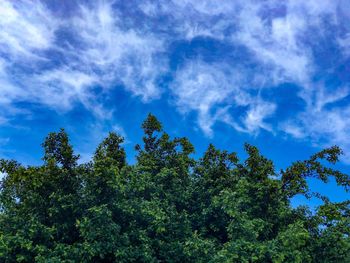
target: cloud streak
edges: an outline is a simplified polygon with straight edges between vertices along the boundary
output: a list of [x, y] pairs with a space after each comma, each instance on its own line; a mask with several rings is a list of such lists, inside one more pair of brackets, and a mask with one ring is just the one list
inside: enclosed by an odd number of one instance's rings
[[[99, 119], [111, 118], [113, 109], [106, 107], [101, 99], [105, 95], [122, 88], [145, 103], [170, 97], [169, 105], [184, 115], [195, 114], [198, 126], [208, 136], [214, 136], [214, 127], [217, 122], [225, 123], [237, 131], [257, 135], [262, 129], [274, 134], [285, 133], [295, 138], [311, 140], [314, 144], [323, 146], [336, 143], [350, 150], [349, 137], [349, 80], [338, 69], [349, 62], [350, 46], [350, 11], [345, 0], [305, 1], [298, 0], [282, 1], [272, 0], [260, 1], [254, 0], [244, 1], [176, 0], [168, 1], [162, 0], [126, 1], [75, 1], [69, 10], [56, 10], [45, 1], [16, 1], [0, 0], [0, 117], [0, 125], [16, 114], [27, 114], [30, 110], [18, 108], [18, 102], [37, 103], [58, 111], [68, 111], [81, 104]], [[293, 85], [297, 91], [297, 96], [303, 103], [302, 109], [285, 109], [279, 99], [286, 85]], [[173, 51], [182, 52], [181, 45], [191, 50], [191, 56], [183, 56], [179, 63], [171, 61]], [[209, 43], [215, 43], [204, 51], [194, 48], [199, 41], [204, 46]], [[281, 110], [290, 111], [287, 117], [279, 118]]]
[[70, 110], [77, 101], [100, 117], [107, 115], [102, 105], [97, 105], [94, 101], [94, 94], [90, 91], [94, 88], [110, 89], [121, 85], [133, 95], [138, 96], [145, 102], [160, 96], [161, 92], [157, 85], [157, 79], [165, 69], [164, 58], [158, 54], [162, 51], [163, 41], [157, 38], [150, 33], [124, 28], [121, 22], [120, 14], [112, 7], [114, 3], [102, 1], [91, 4], [79, 4], [75, 12], [72, 16], [64, 18], [55, 17], [51, 10], [42, 2], [34, 4], [30, 1], [21, 1], [15, 2], [1, 0], [0, 5], [0, 52], [1, 56], [0, 65], [0, 88], [3, 95], [0, 101], [0, 106], [8, 109], [16, 103], [23, 101], [43, 104], [54, 109], [63, 110]]

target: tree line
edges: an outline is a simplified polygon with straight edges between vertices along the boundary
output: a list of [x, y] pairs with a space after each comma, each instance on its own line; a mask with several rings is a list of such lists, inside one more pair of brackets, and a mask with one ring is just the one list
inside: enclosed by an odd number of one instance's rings
[[[50, 133], [43, 143], [44, 153], [42, 166], [24, 166], [13, 160], [0, 159], [0, 171], [6, 174], [0, 184], [0, 262], [210, 262], [337, 262], [350, 262], [350, 200], [336, 203], [309, 188], [309, 179], [316, 178], [326, 183], [333, 177], [339, 186], [349, 190], [350, 176], [332, 168], [343, 152], [336, 146], [321, 151], [313, 155], [307, 160], [294, 162], [287, 168], [277, 172], [272, 161], [262, 156], [257, 148], [248, 144], [243, 145], [248, 157], [241, 161], [236, 154], [209, 146], [201, 158], [193, 159], [194, 147], [187, 138], [172, 138], [164, 131], [160, 122], [150, 113], [142, 125], [144, 132], [143, 145], [136, 145], [136, 163], [130, 166], [126, 161], [126, 154], [123, 148], [123, 137], [113, 132], [99, 144], [91, 161], [83, 164], [78, 164], [79, 156], [75, 154], [65, 131]], [[322, 200], [322, 204], [313, 210], [306, 206], [292, 207], [291, 200], [298, 195], [303, 195], [309, 198], [316, 197]]]

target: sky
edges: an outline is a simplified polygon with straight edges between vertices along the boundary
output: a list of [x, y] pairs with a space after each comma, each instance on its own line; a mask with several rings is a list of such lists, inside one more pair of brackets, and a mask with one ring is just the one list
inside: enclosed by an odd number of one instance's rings
[[[141, 142], [142, 132], [140, 125], [150, 111], [157, 116], [170, 136], [187, 136], [196, 147], [195, 157], [201, 157], [209, 143], [214, 143], [218, 148], [236, 152], [244, 159], [243, 142], [258, 146], [264, 155], [274, 160], [277, 168], [284, 168], [294, 161], [307, 158], [312, 154], [326, 147], [338, 145], [345, 151], [338, 168], [350, 173], [350, 6], [347, 0], [258, 0], [150, 0], [80, 1], [76, 0], [18, 1], [0, 0], [0, 158], [15, 159], [27, 165], [38, 165], [42, 163], [42, 149], [40, 145], [47, 134], [62, 127], [68, 132], [75, 149], [81, 156], [81, 163], [89, 160], [99, 142], [112, 130], [124, 136], [129, 163], [134, 163], [134, 145]], [[319, 182], [310, 182], [315, 189], [328, 194], [335, 200], [344, 199], [347, 194], [337, 189], [333, 183], [327, 186]]]

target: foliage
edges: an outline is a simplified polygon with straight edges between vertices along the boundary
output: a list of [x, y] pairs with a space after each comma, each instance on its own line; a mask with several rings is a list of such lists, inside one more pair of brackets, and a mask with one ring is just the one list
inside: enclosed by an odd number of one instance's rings
[[[350, 200], [334, 204], [326, 197], [310, 191], [307, 179], [316, 178], [326, 182], [333, 176], [338, 185], [348, 190], [350, 185], [350, 177], [332, 168], [324, 162], [337, 163], [341, 150], [337, 147], [326, 149], [312, 156], [308, 160], [296, 162], [284, 170], [277, 172], [272, 161], [261, 155], [256, 147], [246, 144], [247, 159], [241, 162], [235, 153], [219, 150], [210, 144], [202, 159], [194, 160], [191, 156], [195, 149], [186, 138], [172, 138], [163, 131], [161, 124], [151, 113], [142, 125], [144, 131], [143, 146], [137, 145], [137, 161], [135, 165], [127, 165], [122, 136], [112, 133], [99, 145], [91, 162], [78, 165], [79, 156], [75, 155], [64, 130], [49, 134], [44, 143], [44, 165], [37, 167], [25, 167], [14, 161], [0, 160], [0, 171], [7, 174], [1, 183], [0, 198], [0, 262], [7, 262], [277, 262], [350, 262]], [[291, 199], [297, 195], [315, 196], [324, 201], [313, 213], [308, 207], [291, 207]]]

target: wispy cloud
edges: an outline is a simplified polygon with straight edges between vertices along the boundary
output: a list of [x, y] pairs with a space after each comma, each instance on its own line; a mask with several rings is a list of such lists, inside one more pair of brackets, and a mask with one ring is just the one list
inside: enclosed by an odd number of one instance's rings
[[[327, 93], [324, 89], [324, 87], [320, 87], [314, 98], [313, 103], [310, 104], [305, 111], [301, 112], [293, 119], [281, 124], [281, 129], [294, 137], [300, 139], [306, 139], [312, 142], [314, 145], [324, 147], [333, 144], [340, 145], [344, 150], [349, 155], [350, 145], [350, 107], [349, 103], [342, 103], [338, 104], [338, 102], [347, 101], [350, 94], [349, 89], [339, 89], [335, 91]], [[346, 156], [344, 161], [349, 162], [348, 156]]]
[[[102, 1], [77, 1], [64, 17], [58, 11], [54, 14], [49, 2], [22, 0], [18, 1], [0, 0], [0, 123], [5, 123], [10, 116], [24, 111], [17, 106], [18, 102], [39, 103], [56, 110], [67, 111], [79, 103], [92, 112], [101, 120], [110, 118], [113, 108], [107, 109], [100, 97], [122, 87], [133, 96], [139, 97], [144, 104], [159, 98], [165, 93], [172, 98], [171, 103], [181, 114], [195, 113], [198, 125], [207, 136], [214, 136], [214, 124], [221, 121], [241, 132], [257, 135], [262, 129], [275, 134], [282, 131], [296, 138], [310, 140], [319, 145], [340, 144], [350, 150], [349, 139], [349, 83], [339, 80], [334, 73], [341, 63], [348, 63], [350, 51], [350, 11], [346, 0], [303, 1], [299, 0], [280, 1], [276, 0], [225, 0], [221, 1], [201, 0], [196, 1], [186, 0]], [[204, 43], [208, 40], [215, 42], [215, 46], [207, 48], [206, 52], [185, 57], [172, 72], [169, 60], [172, 52], [179, 43], [190, 46], [197, 41]], [[277, 96], [283, 96], [284, 83], [296, 86], [298, 98], [305, 104], [302, 109], [286, 109]], [[288, 117], [274, 118], [282, 110], [291, 112]], [[274, 97], [268, 97], [272, 93], [278, 94]], [[164, 83], [163, 78], [171, 79]]]
[[122, 24], [122, 16], [112, 7], [114, 2], [98, 1], [92, 4], [80, 4], [74, 14], [64, 18], [56, 17], [43, 2], [19, 1], [15, 2], [0, 0], [0, 88], [3, 95], [0, 100], [0, 107], [8, 109], [16, 103], [21, 101], [41, 103], [54, 109], [69, 110], [78, 101], [100, 117], [108, 115], [102, 105], [96, 104], [92, 88], [110, 89], [118, 86], [122, 86], [134, 95], [139, 96], [145, 101], [159, 97], [161, 92], [157, 85], [157, 79], [165, 69], [164, 58], [159, 54], [163, 48], [163, 40], [153, 36], [151, 32], [140, 32], [132, 28], [124, 28]]
[[182, 113], [187, 113], [190, 111], [198, 111], [198, 124], [205, 133], [210, 136], [212, 135], [212, 126], [217, 119], [217, 115], [214, 107], [220, 105], [224, 105], [233, 101], [234, 97], [233, 93], [237, 86], [235, 88], [235, 83], [227, 78], [223, 68], [219, 65], [209, 65], [199, 61], [195, 62], [190, 62], [176, 72], [175, 81], [172, 86], [172, 91], [175, 96], [175, 102], [177, 106]]
[[[216, 121], [220, 120], [230, 124], [238, 130], [254, 133], [261, 128], [273, 132], [280, 127], [293, 136], [299, 138], [307, 138], [324, 146], [335, 143], [350, 149], [347, 141], [349, 132], [347, 122], [348, 106], [328, 108], [326, 106], [348, 96], [348, 89], [343, 87], [321, 85], [314, 79], [324, 74], [325, 69], [318, 66], [317, 61], [323, 57], [317, 57], [317, 52], [327, 47], [320, 43], [331, 40], [337, 44], [333, 48], [342, 50], [346, 57], [349, 53], [349, 28], [344, 28], [343, 23], [350, 21], [350, 15], [349, 8], [345, 7], [343, 1], [275, 1], [226, 1], [213, 3], [212, 1], [172, 1], [175, 5], [183, 10], [175, 12], [184, 22], [177, 27], [183, 29], [183, 35], [192, 39], [196, 37], [210, 37], [234, 45], [240, 44], [250, 51], [258, 66], [257, 76], [262, 73], [259, 77], [238, 82], [232, 78], [232, 71], [224, 73], [218, 65], [209, 65], [211, 75], [218, 76], [216, 80], [211, 77], [197, 77], [203, 75], [203, 67], [193, 69], [193, 65], [183, 69], [184, 73], [178, 73], [176, 86], [181, 86], [175, 92], [178, 98], [178, 104], [182, 110], [194, 110], [198, 112], [200, 126], [208, 135], [212, 132], [210, 128]], [[272, 115], [281, 106], [273, 102], [265, 102], [261, 100], [259, 93], [255, 97], [249, 96], [249, 90], [264, 89], [273, 87], [277, 88], [284, 83], [293, 83], [299, 87], [299, 95], [306, 105], [305, 111], [298, 114], [293, 114], [291, 119], [282, 120], [278, 123], [268, 123], [263, 120]], [[214, 113], [210, 114], [217, 105], [223, 103], [232, 107], [240, 106], [234, 99], [228, 100], [236, 92], [245, 93], [245, 103], [250, 105], [241, 117], [242, 121], [240, 126], [227, 111], [219, 117]], [[244, 68], [238, 73], [242, 76], [251, 74], [250, 68]], [[190, 22], [186, 20], [184, 13], [191, 14]], [[342, 30], [341, 37], [336, 34], [337, 30]], [[240, 61], [235, 61], [231, 67], [235, 66]]]
[[57, 30], [58, 25], [58, 21], [52, 17], [43, 4], [39, 2], [34, 4], [30, 1], [6, 1], [2, 0], [0, 3], [0, 33], [1, 53], [5, 53], [14, 60], [22, 60], [23, 58], [32, 59], [41, 59], [40, 51], [50, 48], [53, 44], [55, 31]]
[[164, 58], [160, 54], [163, 50], [164, 40], [158, 38], [151, 32], [139, 31], [133, 28], [125, 28], [122, 23], [124, 17], [112, 8], [112, 3], [100, 2], [91, 8], [81, 5], [79, 11], [79, 16], [72, 18], [73, 32], [79, 36], [79, 46], [70, 51], [76, 54], [79, 59], [77, 64], [85, 64], [87, 72], [98, 74], [100, 79], [101, 85], [121, 82], [127, 90], [147, 101], [153, 98], [159, 97], [160, 91], [157, 85], [157, 79], [165, 70]]
[[[249, 76], [245, 75], [240, 69], [234, 68], [224, 64], [211, 64], [200, 61], [190, 61], [176, 72], [175, 80], [171, 87], [175, 98], [175, 102], [180, 112], [185, 113], [192, 111], [198, 112], [198, 123], [204, 133], [209, 136], [213, 135], [212, 127], [216, 121], [221, 121], [227, 123], [239, 131], [251, 133], [257, 132], [261, 128], [271, 130], [271, 126], [263, 122], [265, 118], [273, 113], [275, 109], [275, 104], [266, 102], [258, 95], [253, 96], [250, 92], [250, 88], [247, 83], [252, 84], [248, 80]], [[229, 113], [229, 108], [241, 107], [243, 109], [247, 109], [246, 113], [238, 118], [232, 118]]]

